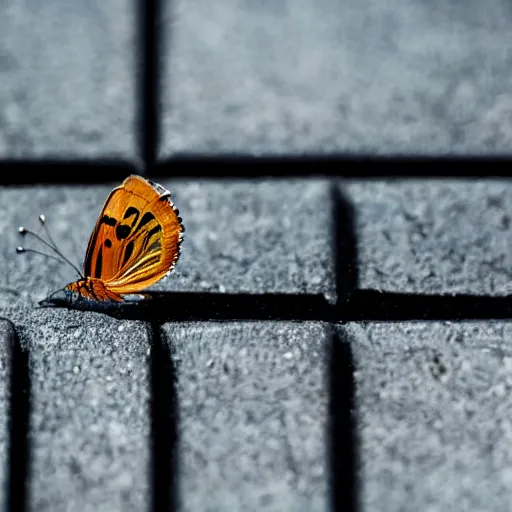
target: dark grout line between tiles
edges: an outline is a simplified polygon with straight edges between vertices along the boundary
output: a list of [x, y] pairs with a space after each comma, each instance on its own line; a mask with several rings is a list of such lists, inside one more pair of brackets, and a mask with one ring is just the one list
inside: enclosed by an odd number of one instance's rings
[[151, 343], [151, 357], [150, 361], [151, 379], [151, 402], [152, 472], [152, 486], [151, 511], [170, 512], [177, 510], [177, 465], [178, 409], [177, 403], [178, 399], [176, 387], [176, 372], [169, 345], [166, 340], [158, 323], [149, 324], [149, 332]]
[[152, 175], [185, 178], [203, 178], [207, 177], [232, 178], [298, 178], [343, 177], [360, 179], [391, 178], [414, 179], [418, 177], [427, 178], [483, 178], [488, 179], [508, 177], [512, 176], [511, 165], [512, 157], [452, 157], [440, 156], [424, 157], [420, 155], [408, 157], [398, 156], [377, 156], [344, 154], [322, 155], [279, 155], [255, 156], [240, 154], [212, 155], [206, 154], [179, 155], [158, 163], [149, 171]]
[[242, 320], [313, 320], [330, 321], [334, 320], [332, 308], [324, 297], [319, 295], [283, 294], [237, 294], [215, 293], [177, 292], [157, 292], [146, 294], [152, 297], [147, 303], [139, 304], [122, 304], [106, 308], [99, 305], [96, 309], [118, 319], [127, 319], [161, 323], [181, 321], [219, 321]]
[[327, 457], [330, 463], [330, 489], [332, 510], [336, 512], [358, 512], [358, 484], [357, 480], [358, 468], [358, 456], [359, 448], [355, 424], [354, 369], [350, 341], [345, 339], [341, 339], [333, 327], [330, 336], [329, 366], [329, 437]]
[[339, 305], [337, 317], [338, 321], [397, 321], [420, 320], [493, 320], [512, 319], [512, 296], [480, 296], [465, 294], [443, 295], [430, 295], [384, 292], [372, 290], [358, 290], [353, 292], [344, 305]]
[[23, 512], [27, 510], [28, 505], [27, 501], [30, 478], [29, 471], [30, 440], [29, 433], [29, 427], [31, 403], [31, 387], [28, 351], [22, 349], [18, 334], [13, 325], [12, 329], [10, 393], [8, 465], [7, 512]]
[[142, 53], [141, 58], [142, 67], [140, 75], [139, 89], [140, 107], [138, 127], [138, 132], [141, 148], [142, 158], [146, 169], [151, 168], [156, 161], [160, 135], [159, 131], [160, 87], [160, 78], [161, 68], [159, 58], [161, 54], [160, 47], [161, 33], [160, 26], [161, 6], [159, 0], [139, 0], [140, 10], [140, 28]]
[[78, 160], [74, 161], [68, 160], [55, 160], [49, 159], [42, 161], [0, 161], [0, 186], [9, 186], [62, 185], [91, 185], [121, 181], [131, 174], [143, 174], [144, 172], [140, 163], [136, 162], [126, 162], [114, 160], [92, 161]]
[[[492, 180], [512, 177], [511, 160], [501, 159], [468, 160], [454, 158], [451, 162], [443, 159], [410, 160], [378, 158], [349, 158], [341, 156], [323, 157], [272, 157], [232, 156], [220, 157], [208, 156], [177, 159], [166, 162], [155, 163], [158, 155], [159, 126], [157, 113], [159, 92], [155, 84], [158, 79], [158, 66], [150, 59], [145, 65], [139, 85], [143, 99], [140, 111], [137, 132], [140, 148], [141, 160], [66, 160], [51, 158], [44, 160], [0, 160], [0, 185], [7, 186], [45, 184], [61, 185], [109, 183], [122, 180], [132, 173], [147, 175], [155, 179], [226, 180], [291, 179], [348, 178], [361, 180], [381, 180], [431, 178], [438, 180], [467, 179], [479, 179]], [[158, 12], [156, 0], [152, 0], [150, 9]], [[148, 29], [155, 26], [155, 32], [159, 24], [147, 21]], [[450, 163], [442, 173], [439, 169], [442, 163]], [[409, 172], [412, 165], [415, 169], [414, 173]], [[155, 43], [149, 42], [149, 47]]]
[[430, 295], [384, 292], [369, 290], [356, 290], [342, 297], [337, 306], [330, 303], [321, 295], [285, 294], [238, 294], [182, 292], [162, 292], [148, 293], [152, 298], [145, 304], [122, 304], [106, 308], [100, 305], [94, 309], [118, 319], [139, 320], [154, 323], [200, 321], [281, 321], [285, 320], [298, 321], [346, 322], [353, 321], [461, 320], [479, 320], [512, 319], [512, 296], [496, 297], [469, 295]]
[[345, 297], [357, 288], [359, 280], [358, 267], [357, 240], [355, 230], [355, 213], [353, 205], [350, 202], [342, 193], [336, 183], [331, 184], [331, 198], [333, 210], [332, 214], [333, 230], [332, 241], [333, 245], [333, 256], [335, 263], [335, 270], [336, 292], [338, 298]]

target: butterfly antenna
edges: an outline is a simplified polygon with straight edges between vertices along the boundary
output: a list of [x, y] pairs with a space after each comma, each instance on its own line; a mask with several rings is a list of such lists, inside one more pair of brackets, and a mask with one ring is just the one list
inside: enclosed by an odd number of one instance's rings
[[40, 223], [42, 224], [49, 239], [51, 243], [50, 243], [45, 240], [38, 234], [21, 226], [18, 229], [19, 233], [23, 235], [29, 234], [37, 239], [45, 245], [56, 253], [60, 258], [60, 259], [34, 249], [27, 249], [21, 246], [16, 248], [17, 253], [29, 252], [33, 252], [50, 258], [59, 261], [68, 263], [78, 274], [79, 276], [83, 278], [83, 276], [79, 269], [63, 254], [58, 250], [55, 243], [49, 233], [49, 231], [45, 223], [46, 220], [44, 215], [40, 215], [39, 218]]
[[48, 228], [46, 224], [46, 220], [45, 216], [42, 214], [40, 215], [39, 216], [39, 220], [43, 227], [50, 243], [54, 249], [57, 249], [57, 246], [52, 237]]
[[16, 247], [16, 252], [19, 253], [31, 252], [34, 253], [39, 254], [48, 258], [58, 261], [62, 263], [66, 261], [43, 252], [33, 249], [30, 248], [28, 249], [21, 246]]

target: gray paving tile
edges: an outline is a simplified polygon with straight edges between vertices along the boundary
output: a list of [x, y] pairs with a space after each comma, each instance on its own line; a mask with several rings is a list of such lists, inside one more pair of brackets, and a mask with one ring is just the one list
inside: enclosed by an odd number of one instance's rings
[[149, 510], [150, 496], [150, 476], [149, 345], [146, 328], [142, 323], [119, 322], [99, 314], [58, 310], [42, 310], [26, 309], [14, 305], [2, 308], [2, 314], [15, 321], [23, 348], [28, 351], [31, 387], [30, 443], [29, 465], [30, 477], [29, 510], [46, 511], [132, 511]]
[[490, 154], [509, 153], [512, 136], [512, 103], [508, 89], [511, 78], [508, 54], [503, 45], [509, 34], [512, 12], [506, 0], [456, 2], [409, 0], [329, 0], [271, 1], [225, 0], [213, 3], [203, 0], [166, 0], [162, 23], [164, 46], [162, 60], [165, 66], [162, 87], [163, 111], [161, 157], [179, 154], [290, 154], [340, 152], [374, 154]]
[[12, 159], [69, 158], [74, 159], [107, 158], [133, 159], [138, 153], [135, 136], [136, 81], [138, 74], [136, 35], [138, 9], [135, 1], [116, 0], [105, 3], [94, 0], [89, 2], [68, 2], [64, 0], [53, 0], [43, 4], [36, 2], [4, 2], [0, 7], [0, 101], [0, 159]]
[[420, 322], [388, 324], [351, 324], [340, 328], [341, 337], [351, 340], [355, 363], [356, 408], [361, 464], [361, 494], [362, 510], [369, 512], [386, 510], [401, 511], [428, 510], [432, 512], [451, 510], [478, 511], [484, 510], [507, 511], [512, 508], [512, 449], [512, 401], [509, 390], [512, 382], [512, 353], [510, 346], [512, 327], [510, 322]]
[[328, 183], [318, 180], [269, 180], [265, 181], [205, 181], [201, 182], [169, 181], [162, 182], [171, 192], [180, 211], [186, 230], [182, 248], [182, 256], [175, 273], [155, 289], [193, 291], [224, 291], [234, 293], [299, 293], [322, 294], [333, 299], [335, 287], [333, 275], [331, 225], [330, 218], [332, 211]]
[[6, 510], [7, 502], [7, 492], [9, 464], [9, 433], [10, 411], [10, 381], [11, 375], [12, 349], [14, 341], [14, 334], [11, 323], [1, 318], [0, 319], [0, 419], [1, 417], [0, 426], [0, 509]]
[[512, 240], [511, 220], [512, 216], [512, 185], [505, 181], [481, 181], [392, 180], [367, 182], [348, 181], [341, 184], [341, 193], [355, 209], [355, 236], [357, 240], [357, 260], [359, 264], [359, 287], [363, 289], [434, 294], [469, 293], [483, 295], [507, 295], [512, 293], [512, 257], [510, 251]]
[[210, 324], [203, 323], [169, 324], [164, 325], [164, 335], [170, 345], [176, 369], [179, 424], [178, 439], [178, 459], [180, 507], [184, 510], [263, 510], [267, 511], [328, 510], [327, 495], [326, 439], [328, 391], [326, 387], [326, 334], [323, 325], [311, 323], [300, 324], [255, 322]]
[[[334, 297], [330, 221], [331, 208], [328, 184], [322, 181], [209, 182], [163, 181], [180, 210], [186, 229], [181, 258], [174, 273], [153, 289], [165, 290], [264, 293], [278, 292], [323, 294], [330, 298]], [[19, 225], [38, 230], [38, 214], [44, 213], [56, 243], [81, 267], [91, 230], [112, 186], [0, 188], [0, 231], [5, 234], [0, 240], [0, 297], [36, 302], [76, 278], [72, 269], [36, 255], [15, 253], [16, 246], [21, 244], [39, 248], [44, 247], [28, 239], [22, 239], [17, 231]]]

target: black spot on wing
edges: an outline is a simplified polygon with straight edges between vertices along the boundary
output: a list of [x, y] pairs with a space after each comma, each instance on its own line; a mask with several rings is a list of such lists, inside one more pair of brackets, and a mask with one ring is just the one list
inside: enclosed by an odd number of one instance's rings
[[125, 239], [130, 235], [131, 231], [131, 227], [125, 224], [121, 224], [116, 227], [115, 233], [116, 231], [116, 236], [118, 240], [123, 240]]
[[140, 212], [139, 210], [133, 207], [129, 207], [126, 211], [124, 215], [123, 219], [126, 219], [132, 216], [136, 216], [135, 217], [131, 223], [132, 228], [133, 227], [139, 218]]
[[101, 246], [98, 252], [97, 259], [96, 258], [95, 272], [94, 277], [99, 278], [101, 278], [102, 264], [102, 248]]
[[107, 216], [108, 215], [103, 215], [102, 219], [101, 217], [100, 223], [103, 223], [110, 226], [115, 226], [117, 222], [117, 221], [115, 218]]
[[129, 242], [126, 247], [123, 258], [122, 266], [124, 266], [130, 258], [133, 253], [134, 247], [134, 242], [133, 240]]
[[111, 240], [107, 238], [104, 243], [105, 247], [110, 248], [112, 247], [112, 242]]
[[137, 217], [140, 213], [139, 210], [133, 207], [129, 207], [126, 211], [123, 218], [125, 219], [133, 215], [137, 215]]

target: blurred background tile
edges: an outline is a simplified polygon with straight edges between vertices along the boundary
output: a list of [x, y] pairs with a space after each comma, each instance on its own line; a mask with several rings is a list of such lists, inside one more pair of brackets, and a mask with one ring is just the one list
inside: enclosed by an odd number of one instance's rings
[[353, 229], [356, 242], [355, 252], [358, 263], [358, 288], [392, 292], [430, 294], [512, 295], [512, 257], [510, 251], [512, 244], [512, 184], [506, 181], [416, 180], [343, 181], [339, 189], [345, 200], [353, 205], [355, 217]]
[[488, 155], [509, 154], [512, 141], [511, 57], [507, 45], [512, 19], [512, 5], [506, 0], [453, 2], [412, 0], [296, 0], [269, 0], [257, 2], [246, 0], [223, 0], [213, 3], [206, 0], [163, 0], [162, 31], [162, 135], [159, 155], [164, 159], [176, 155], [218, 155], [232, 153], [258, 155], [294, 155], [336, 153], [366, 155]]
[[2, 2], [0, 9], [0, 160], [87, 160], [91, 159], [132, 161], [139, 156], [137, 136], [137, 83], [140, 66], [138, 61], [137, 16], [139, 11], [135, 0], [114, 0], [106, 3], [95, 0], [84, 2], [68, 2], [64, 0], [51, 0], [43, 3], [29, 0], [17, 2]]

